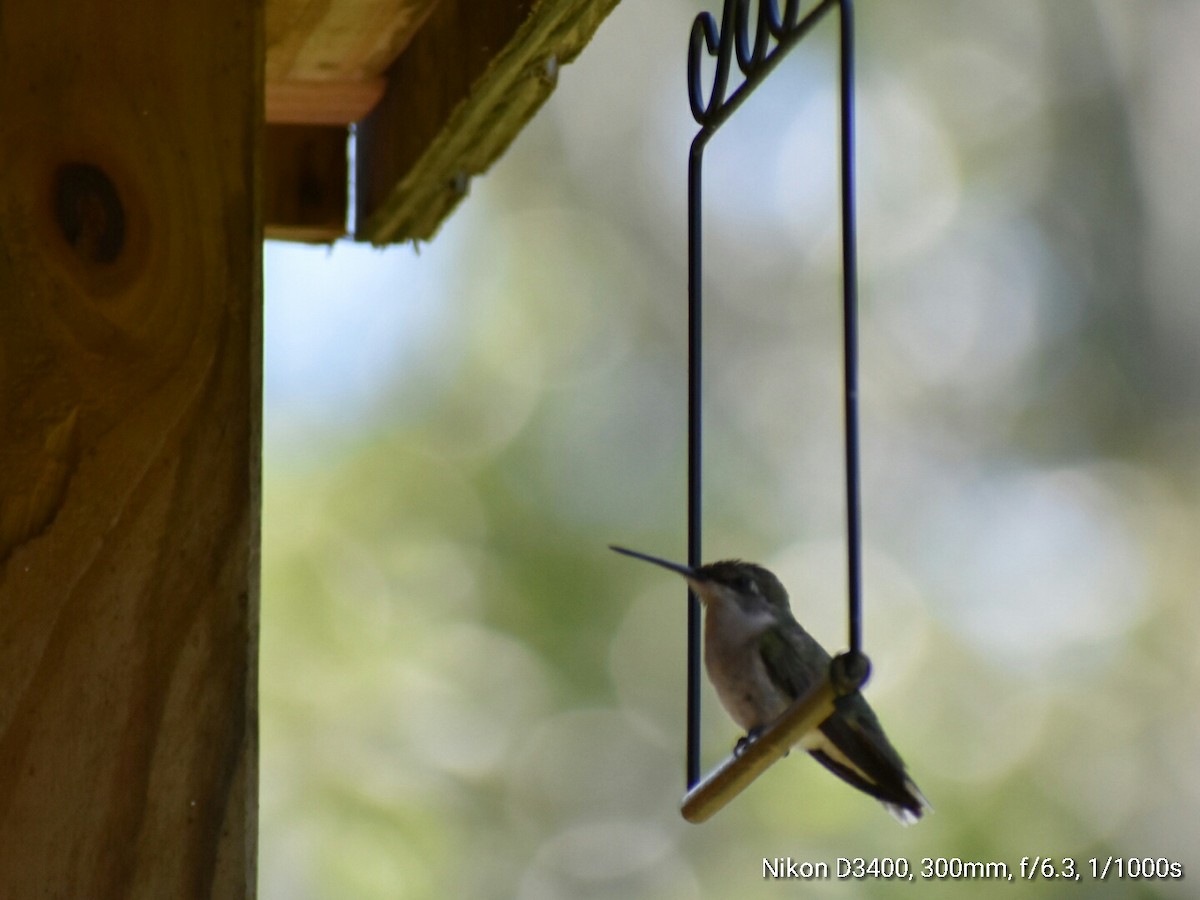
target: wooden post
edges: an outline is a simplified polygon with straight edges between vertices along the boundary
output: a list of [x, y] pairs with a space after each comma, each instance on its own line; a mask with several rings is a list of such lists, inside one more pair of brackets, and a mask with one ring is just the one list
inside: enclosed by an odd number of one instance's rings
[[255, 894], [256, 672], [261, 361], [261, 225], [258, 194], [262, 96], [261, 4], [227, 0], [194, 3], [11, 0], [0, 9], [0, 897], [243, 898]]

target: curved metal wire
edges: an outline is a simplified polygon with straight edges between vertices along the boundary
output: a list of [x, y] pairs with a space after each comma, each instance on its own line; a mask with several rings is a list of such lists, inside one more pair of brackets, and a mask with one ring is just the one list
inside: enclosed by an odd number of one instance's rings
[[[711, 138], [782, 59], [831, 9], [838, 6], [840, 30], [840, 131], [843, 291], [844, 411], [847, 514], [849, 648], [841, 668], [865, 676], [865, 658], [862, 653], [861, 503], [858, 417], [857, 266], [854, 165], [854, 57], [852, 0], [824, 0], [801, 18], [799, 0], [787, 0], [781, 15], [777, 0], [758, 0], [753, 40], [750, 33], [752, 0], [725, 0], [720, 27], [711, 13], [702, 11], [693, 22], [688, 43], [687, 86], [692, 115], [701, 127], [690, 145], [688, 173], [688, 565], [701, 566], [702, 377], [702, 169], [704, 149]], [[701, 612], [698, 599], [689, 591], [688, 609], [687, 738], [686, 779], [689, 790], [700, 781]], [[703, 53], [716, 59], [710, 89], [705, 93], [702, 77]], [[729, 94], [730, 71], [735, 61], [744, 80]]]

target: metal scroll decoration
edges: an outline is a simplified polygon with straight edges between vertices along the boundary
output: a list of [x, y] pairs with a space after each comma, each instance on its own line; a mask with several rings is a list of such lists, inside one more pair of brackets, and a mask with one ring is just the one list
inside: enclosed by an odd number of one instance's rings
[[[688, 176], [689, 324], [688, 335], [688, 564], [701, 565], [701, 440], [702, 256], [701, 197], [703, 152], [709, 141], [758, 85], [762, 83], [787, 52], [796, 45], [836, 6], [839, 12], [840, 54], [840, 133], [843, 300], [845, 454], [847, 513], [849, 651], [838, 659], [851, 668], [866, 667], [861, 648], [861, 544], [857, 367], [857, 278], [854, 181], [854, 64], [852, 0], [824, 0], [801, 17], [801, 0], [786, 0], [782, 13], [776, 0], [726, 0], [719, 27], [711, 12], [701, 12], [693, 22], [688, 49], [687, 86], [692, 115], [701, 127], [690, 145]], [[686, 782], [689, 790], [700, 781], [700, 752], [701, 628], [699, 600], [689, 593], [687, 636], [688, 645]], [[702, 83], [703, 53], [715, 59], [715, 70], [707, 94]], [[731, 93], [729, 87], [733, 62], [745, 79]], [[751, 7], [758, 9], [751, 35]]]

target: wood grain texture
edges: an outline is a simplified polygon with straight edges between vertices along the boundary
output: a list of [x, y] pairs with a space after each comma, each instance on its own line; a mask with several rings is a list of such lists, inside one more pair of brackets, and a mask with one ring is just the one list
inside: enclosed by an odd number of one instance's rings
[[269, 82], [289, 81], [345, 81], [368, 80], [381, 75], [405, 47], [440, 0], [266, 0], [266, 77]]
[[237, 0], [186, 3], [128, 0], [108, 4], [42, 0], [11, 0], [0, 11], [0, 389], [0, 894], [7, 900], [35, 897], [243, 898], [255, 891], [257, 569], [261, 382], [261, 228], [258, 192], [262, 97], [262, 6]]
[[366, 117], [382, 97], [386, 86], [386, 80], [381, 76], [369, 80], [347, 81], [296, 81], [268, 82], [266, 86], [266, 121], [273, 124], [310, 125], [335, 125], [348, 126]]
[[357, 195], [356, 238], [378, 244], [429, 239], [448, 213], [464, 198], [470, 178], [484, 171], [498, 158], [554, 89], [559, 68], [574, 59], [618, 0], [501, 0], [483, 5], [471, 0], [444, 0], [389, 70], [387, 94], [358, 128], [356, 174]]

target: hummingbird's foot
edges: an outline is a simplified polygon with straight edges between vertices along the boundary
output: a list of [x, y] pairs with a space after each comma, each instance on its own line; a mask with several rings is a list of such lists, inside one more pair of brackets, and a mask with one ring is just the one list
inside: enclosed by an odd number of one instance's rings
[[759, 738], [764, 730], [764, 726], [759, 726], [750, 729], [747, 735], [738, 740], [733, 750], [733, 755], [735, 758], [740, 757], [743, 752], [753, 743]]

